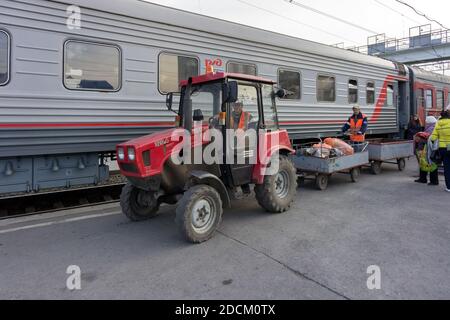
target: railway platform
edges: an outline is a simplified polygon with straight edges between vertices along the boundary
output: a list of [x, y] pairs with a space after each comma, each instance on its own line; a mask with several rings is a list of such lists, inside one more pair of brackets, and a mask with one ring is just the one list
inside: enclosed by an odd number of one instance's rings
[[[117, 202], [49, 213], [0, 220], [0, 299], [267, 299], [450, 299], [450, 279], [448, 272], [450, 263], [448, 195], [441, 188], [413, 183], [418, 168], [412, 158], [403, 173], [393, 166], [387, 166], [380, 175], [371, 175], [369, 168], [363, 170], [358, 184], [347, 184], [347, 177], [335, 176], [324, 193], [316, 190], [313, 182], [300, 185], [293, 208], [287, 214], [275, 215], [264, 213], [255, 201], [246, 200], [234, 203], [234, 208], [225, 212], [219, 234], [209, 241], [200, 245], [192, 245], [182, 239], [173, 223], [175, 207], [163, 206], [161, 215], [152, 220], [140, 223], [131, 223], [121, 213]], [[81, 273], [80, 289], [70, 290], [67, 285], [69, 266], [78, 266]], [[380, 289], [368, 288], [369, 266], [378, 266], [380, 273]]]

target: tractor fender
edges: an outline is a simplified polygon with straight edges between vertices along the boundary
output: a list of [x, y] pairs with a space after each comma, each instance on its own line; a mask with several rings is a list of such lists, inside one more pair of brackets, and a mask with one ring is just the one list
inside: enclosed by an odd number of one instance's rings
[[[255, 165], [253, 169], [252, 178], [253, 178], [253, 182], [258, 185], [263, 183], [266, 171], [266, 166], [260, 163], [256, 165]], [[295, 151], [291, 146], [287, 145], [280, 145], [269, 150], [268, 155], [269, 158], [276, 154], [289, 156], [290, 155], [295, 154]]]
[[196, 170], [190, 171], [190, 178], [188, 183], [186, 187], [191, 187], [195, 185], [203, 184], [208, 185], [216, 189], [220, 195], [224, 208], [231, 208], [231, 200], [227, 189], [223, 182], [216, 176], [208, 172], [204, 171]]

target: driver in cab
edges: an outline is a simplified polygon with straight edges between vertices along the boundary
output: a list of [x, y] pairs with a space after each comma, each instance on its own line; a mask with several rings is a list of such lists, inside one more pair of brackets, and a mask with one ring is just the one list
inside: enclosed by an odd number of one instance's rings
[[241, 101], [236, 101], [233, 106], [233, 110], [230, 119], [230, 128], [236, 130], [240, 129], [245, 131], [248, 130], [249, 124], [250, 123], [252, 119], [252, 115], [250, 113], [243, 110], [243, 102]]

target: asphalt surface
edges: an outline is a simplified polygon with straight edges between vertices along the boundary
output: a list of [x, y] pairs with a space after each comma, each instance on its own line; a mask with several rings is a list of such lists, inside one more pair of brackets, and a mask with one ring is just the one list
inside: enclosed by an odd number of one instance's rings
[[[384, 165], [382, 174], [376, 177], [364, 172], [358, 184], [352, 184], [346, 175], [332, 177], [328, 190], [323, 192], [315, 190], [312, 183], [307, 182], [299, 188], [295, 204], [290, 212], [280, 215], [266, 214], [252, 198], [234, 203], [233, 209], [226, 211], [220, 230], [212, 240], [200, 245], [191, 245], [181, 238], [174, 223], [174, 207], [164, 207], [160, 216], [150, 221], [132, 224], [120, 212], [117, 204], [9, 220], [0, 221], [0, 299], [450, 299], [450, 196], [442, 188], [413, 183], [416, 172], [415, 160], [410, 160], [406, 172], [398, 172], [395, 166]], [[81, 268], [81, 290], [70, 291], [66, 286], [66, 268], [75, 264]], [[367, 286], [367, 268], [372, 265], [380, 266], [381, 274], [381, 290], [369, 290]]]

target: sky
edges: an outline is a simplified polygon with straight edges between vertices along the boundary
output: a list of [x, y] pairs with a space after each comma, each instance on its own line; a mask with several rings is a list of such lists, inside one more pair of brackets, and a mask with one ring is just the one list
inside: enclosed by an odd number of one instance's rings
[[[298, 6], [286, 0], [144, 0], [146, 1], [164, 5], [247, 25], [318, 42], [330, 45], [339, 44], [345, 48], [366, 45], [368, 37], [377, 34], [386, 34], [387, 38], [399, 38], [409, 37], [409, 28], [421, 25], [432, 24], [432, 30], [443, 29], [438, 25], [417, 14], [411, 9], [394, 0], [292, 0], [294, 2], [308, 6], [347, 22], [346, 23]], [[446, 28], [450, 28], [450, 0], [401, 0], [413, 6], [421, 12], [443, 24]]]
[[[309, 6], [342, 19], [366, 29], [357, 28], [292, 4], [287, 0], [151, 0], [147, 1], [227, 20], [323, 43], [328, 44], [335, 44], [344, 42], [346, 47], [367, 44], [367, 37], [372, 35], [369, 30], [380, 34], [384, 33], [389, 37], [408, 37], [410, 27], [431, 23], [417, 14], [412, 10], [394, 0], [293, 0], [295, 2]], [[450, 28], [450, 0], [403, 0], [433, 18]], [[436, 23], [432, 23], [434, 29], [441, 28]]]

